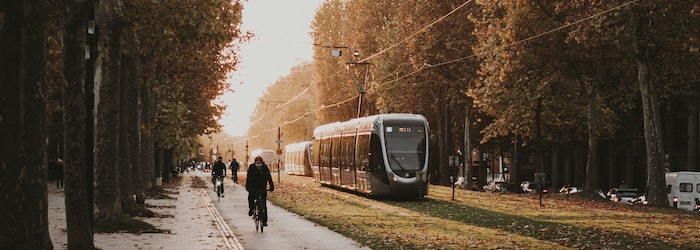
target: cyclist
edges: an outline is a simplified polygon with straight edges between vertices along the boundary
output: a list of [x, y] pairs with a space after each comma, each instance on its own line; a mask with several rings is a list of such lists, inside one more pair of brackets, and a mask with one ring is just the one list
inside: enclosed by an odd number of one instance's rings
[[[212, 172], [212, 182], [216, 190], [216, 185], [215, 185], [217, 177], [221, 177], [223, 181], [223, 179], [226, 175], [226, 167], [222, 160], [222, 156], [219, 156], [216, 163], [214, 164]], [[224, 189], [223, 182], [221, 187], [222, 197], [224, 197], [223, 192], [224, 194]]]
[[[248, 197], [248, 201], [249, 209], [248, 214], [250, 217], [253, 213], [254, 205], [254, 200], [257, 194], [261, 194], [263, 199], [265, 200], [267, 194], [266, 190], [266, 186], [269, 182], [269, 191], [274, 191], [274, 186], [270, 172], [269, 168], [264, 162], [261, 156], [256, 156], [254, 162], [248, 168], [246, 186], [246, 190], [249, 192]], [[263, 225], [267, 227], [267, 215], [265, 209], [262, 218]]]

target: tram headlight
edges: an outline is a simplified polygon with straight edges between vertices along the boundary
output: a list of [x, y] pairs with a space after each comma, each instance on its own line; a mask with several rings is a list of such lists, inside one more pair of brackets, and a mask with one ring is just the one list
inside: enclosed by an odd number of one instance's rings
[[395, 174], [391, 173], [389, 174], [389, 178], [393, 180], [394, 182], [398, 182], [398, 178]]

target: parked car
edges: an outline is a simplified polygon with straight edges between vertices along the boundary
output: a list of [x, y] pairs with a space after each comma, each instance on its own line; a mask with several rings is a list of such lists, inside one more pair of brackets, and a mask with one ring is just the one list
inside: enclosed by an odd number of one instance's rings
[[525, 180], [527, 181], [523, 181], [520, 185], [520, 189], [516, 192], [523, 194], [537, 193], [541, 190], [542, 194], [547, 194], [549, 191], [549, 185], [550, 184], [546, 183], [541, 184], [536, 182]]
[[493, 180], [488, 182], [488, 184], [483, 187], [484, 191], [487, 192], [497, 192], [504, 193], [513, 191], [512, 186], [510, 183], [503, 181], [497, 181]]
[[[567, 194], [572, 194], [582, 192], [583, 190], [578, 188], [574, 186], [564, 185], [559, 191], [560, 193]], [[602, 191], [598, 190], [601, 194], [602, 196]], [[605, 198], [604, 196], [603, 198]]]
[[646, 199], [646, 195], [642, 194], [640, 195], [639, 195], [631, 201], [630, 200], [630, 205], [634, 205], [639, 204], [645, 205], [649, 203], [648, 202]]
[[637, 189], [621, 188], [613, 188], [608, 191], [607, 196], [608, 199], [614, 202], [621, 202], [630, 203], [634, 201], [639, 195]]

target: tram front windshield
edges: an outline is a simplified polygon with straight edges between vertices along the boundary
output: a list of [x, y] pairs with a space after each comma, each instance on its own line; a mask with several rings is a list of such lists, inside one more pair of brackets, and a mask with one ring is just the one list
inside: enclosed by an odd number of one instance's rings
[[396, 172], [410, 172], [422, 170], [425, 162], [426, 135], [424, 127], [420, 126], [387, 126], [385, 129], [385, 135], [387, 154], [389, 161], [390, 168]]

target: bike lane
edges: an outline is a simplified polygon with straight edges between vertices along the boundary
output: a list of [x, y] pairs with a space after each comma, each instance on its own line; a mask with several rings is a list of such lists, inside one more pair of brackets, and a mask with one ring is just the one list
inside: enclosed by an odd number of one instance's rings
[[212, 188], [207, 189], [212, 202], [245, 249], [365, 249], [370, 249], [344, 236], [325, 227], [304, 219], [295, 214], [273, 205], [268, 200], [268, 227], [264, 227], [264, 233], [257, 232], [252, 218], [248, 216], [247, 193], [243, 185], [235, 185], [229, 177], [224, 180], [225, 188], [225, 197], [217, 202], [216, 195]]

